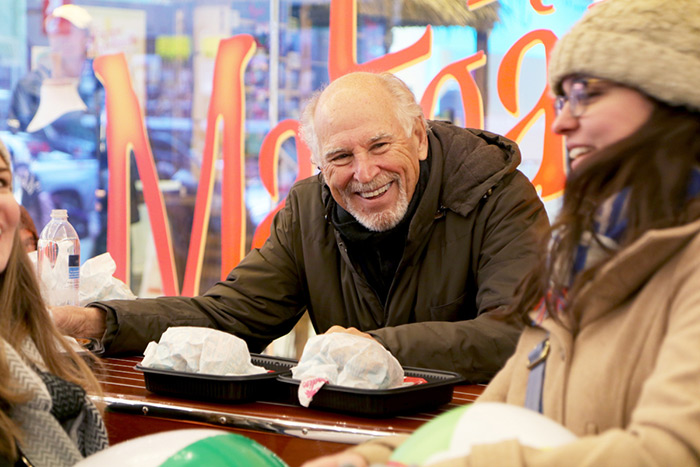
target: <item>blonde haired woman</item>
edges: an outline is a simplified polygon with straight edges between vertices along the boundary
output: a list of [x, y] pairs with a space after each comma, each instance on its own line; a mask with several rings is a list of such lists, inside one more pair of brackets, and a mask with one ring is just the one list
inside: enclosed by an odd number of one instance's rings
[[9, 153], [0, 141], [0, 408], [0, 465], [73, 465], [84, 457], [107, 446], [107, 436], [100, 413], [86, 395], [86, 390], [99, 392], [99, 385], [88, 366], [57, 331], [42, 300], [33, 268], [21, 243], [19, 230], [20, 210], [12, 192], [12, 176]]

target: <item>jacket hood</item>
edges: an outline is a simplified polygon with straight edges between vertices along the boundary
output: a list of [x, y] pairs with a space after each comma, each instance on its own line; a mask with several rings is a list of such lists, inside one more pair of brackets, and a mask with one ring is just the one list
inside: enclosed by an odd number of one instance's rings
[[448, 122], [432, 121], [428, 136], [432, 153], [444, 155], [442, 162], [435, 157], [431, 170], [441, 170], [443, 183], [441, 202], [443, 206], [462, 215], [467, 215], [489, 191], [506, 175], [515, 171], [521, 161], [520, 151], [516, 143], [502, 136], [484, 130], [460, 128]]

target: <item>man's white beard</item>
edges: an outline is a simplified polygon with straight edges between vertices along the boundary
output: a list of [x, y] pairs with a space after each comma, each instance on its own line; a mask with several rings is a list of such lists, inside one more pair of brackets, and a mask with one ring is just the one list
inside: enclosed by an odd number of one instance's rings
[[[347, 211], [362, 225], [369, 230], [379, 232], [390, 230], [398, 225], [404, 217], [408, 209], [409, 202], [405, 187], [398, 177], [393, 179], [394, 183], [398, 184], [399, 196], [396, 204], [389, 209], [381, 212], [376, 212], [368, 213], [356, 208], [350, 198], [344, 194], [347, 208]], [[361, 187], [356, 185], [349, 187], [349, 191], [370, 191], [392, 180], [389, 176], [387, 179], [381, 183], [374, 182], [366, 185], [369, 189], [362, 185]]]

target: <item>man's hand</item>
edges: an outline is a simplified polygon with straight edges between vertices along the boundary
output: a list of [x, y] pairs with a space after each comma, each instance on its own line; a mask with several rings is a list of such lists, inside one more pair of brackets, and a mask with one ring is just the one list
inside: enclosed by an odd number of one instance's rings
[[[363, 457], [356, 453], [348, 452], [343, 452], [318, 458], [307, 462], [302, 465], [302, 467], [368, 467], [368, 462]], [[341, 326], [333, 326], [337, 328]]]
[[53, 316], [54, 322], [58, 328], [63, 334], [75, 337], [92, 338], [101, 339], [106, 329], [106, 314], [102, 309], [92, 307], [66, 306], [52, 307], [51, 312]]
[[370, 339], [374, 339], [370, 334], [360, 331], [354, 327], [346, 328], [338, 325], [334, 325], [327, 330], [324, 334], [327, 334], [339, 332], [346, 333]]

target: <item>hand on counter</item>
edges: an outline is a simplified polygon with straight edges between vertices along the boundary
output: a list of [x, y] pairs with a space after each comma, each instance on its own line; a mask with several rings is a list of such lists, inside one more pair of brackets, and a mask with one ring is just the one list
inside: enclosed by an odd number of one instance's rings
[[370, 339], [374, 339], [374, 337], [367, 333], [360, 331], [354, 327], [346, 328], [338, 325], [334, 325], [327, 330], [324, 334], [328, 334], [332, 333], [341, 332], [366, 338]]
[[341, 453], [320, 457], [311, 461], [305, 462], [301, 467], [368, 467], [368, 463], [363, 457], [358, 454], [350, 452], [341, 452]]
[[101, 339], [106, 329], [105, 312], [99, 308], [91, 307], [67, 306], [51, 307], [51, 311], [55, 323], [58, 328], [63, 334], [75, 337], [79, 337]]

